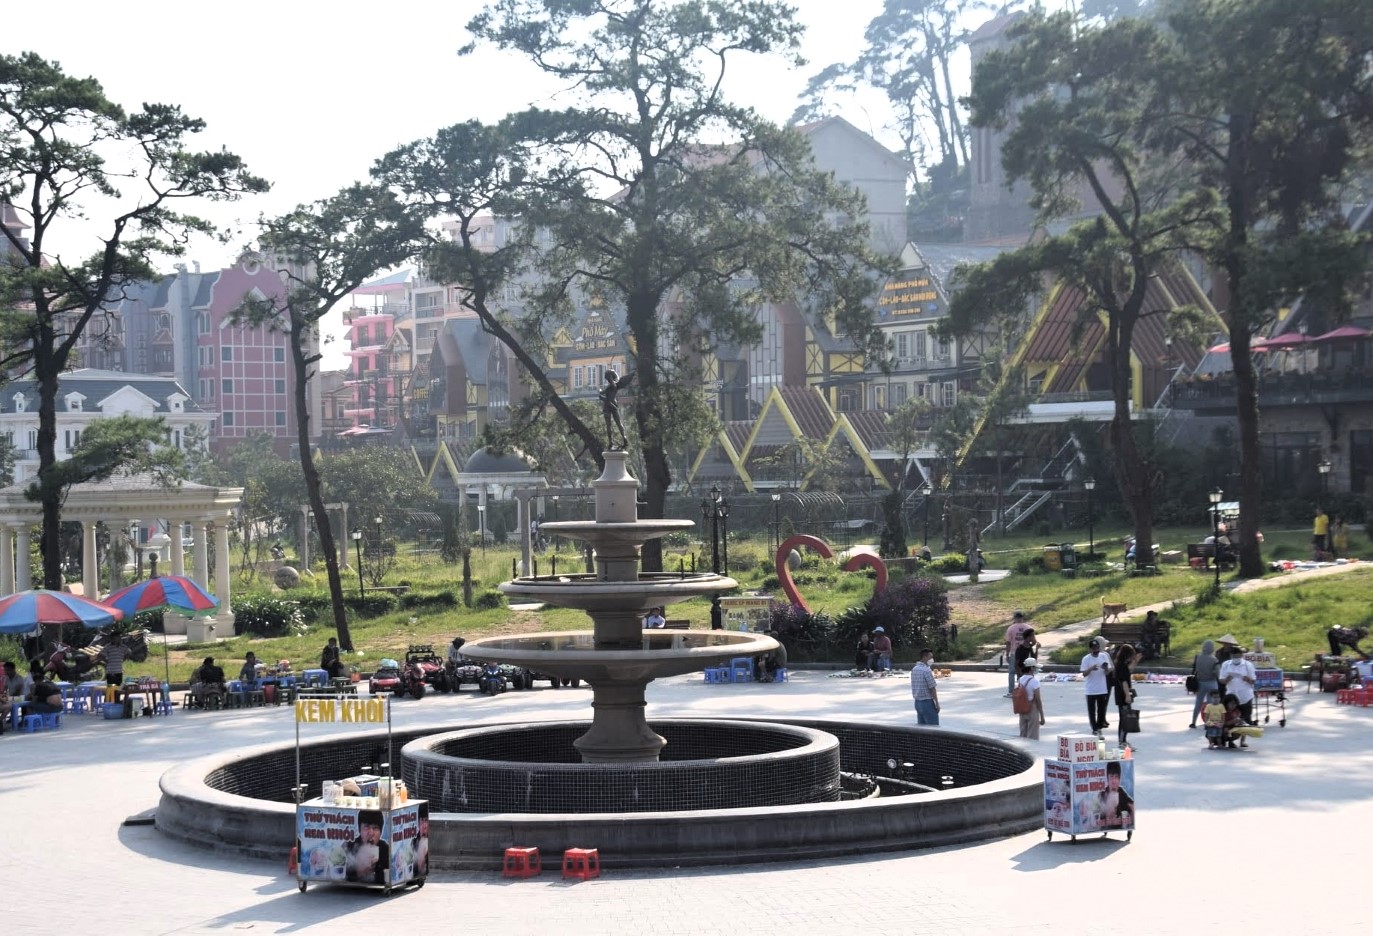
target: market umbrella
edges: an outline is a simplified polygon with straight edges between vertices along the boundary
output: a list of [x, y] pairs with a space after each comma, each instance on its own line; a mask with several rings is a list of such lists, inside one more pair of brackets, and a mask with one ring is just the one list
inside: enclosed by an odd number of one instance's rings
[[1207, 349], [1207, 353], [1214, 354], [1227, 354], [1231, 351], [1229, 342], [1221, 343]]
[[1311, 343], [1312, 339], [1297, 332], [1289, 332], [1272, 338], [1255, 342], [1252, 346], [1252, 351], [1289, 350], [1298, 346]]
[[38, 589], [19, 592], [0, 599], [0, 634], [16, 635], [34, 633], [41, 625], [60, 625], [78, 623], [91, 628], [104, 627], [122, 619], [125, 615], [122, 610], [69, 593]]
[[1314, 338], [1314, 342], [1323, 342], [1339, 340], [1358, 340], [1370, 337], [1370, 331], [1355, 325], [1345, 325]]
[[[199, 584], [183, 576], [171, 575], [154, 577], [119, 590], [107, 597], [106, 603], [131, 617], [142, 612], [156, 610], [172, 610], [189, 615], [214, 612], [219, 604], [218, 599], [206, 592]], [[169, 661], [165, 623], [163, 628], [164, 648], [164, 669], [169, 683]]]

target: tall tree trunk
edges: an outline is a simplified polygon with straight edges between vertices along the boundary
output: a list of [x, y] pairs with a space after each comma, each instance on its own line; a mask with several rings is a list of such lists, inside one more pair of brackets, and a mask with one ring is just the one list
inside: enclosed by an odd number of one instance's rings
[[968, 146], [958, 111], [959, 99], [952, 87], [948, 55], [939, 55], [942, 77], [946, 88], [945, 96], [949, 113], [950, 130], [956, 150], [952, 153], [960, 166], [970, 165], [970, 160]]
[[[644, 343], [639, 346], [637, 378], [640, 390], [635, 399], [635, 415], [645, 470], [645, 504], [644, 519], [659, 519], [665, 517], [666, 495], [671, 483], [671, 469], [663, 441], [661, 421], [652, 410], [659, 386], [656, 362], [657, 345]], [[659, 572], [663, 571], [662, 542], [658, 538], [644, 543], [641, 555], [641, 569], [646, 572]]]
[[347, 651], [354, 650], [343, 600], [343, 593], [336, 546], [323, 498], [322, 487], [309, 442], [309, 427], [310, 415], [308, 397], [309, 362], [306, 358], [304, 340], [308, 327], [294, 309], [290, 310], [292, 355], [295, 381], [294, 391], [299, 457], [307, 494], [326, 567], [332, 607], [340, 649]]
[[1109, 328], [1109, 352], [1114, 410], [1109, 431], [1113, 455], [1113, 469], [1119, 489], [1131, 513], [1135, 539], [1137, 564], [1142, 556], [1152, 559], [1152, 503], [1153, 469], [1139, 449], [1130, 413], [1131, 393], [1131, 362], [1130, 351], [1134, 326], [1143, 297], [1142, 288], [1137, 302], [1133, 296], [1119, 316], [1112, 316]]
[[[40, 311], [34, 368], [39, 394], [38, 426], [36, 439], [39, 458], [38, 490], [42, 514], [40, 542], [43, 588], [60, 591], [64, 584], [61, 567], [61, 547], [60, 530], [63, 490], [51, 477], [57, 462], [55, 451], [56, 427], [56, 396], [58, 392], [61, 365], [53, 350], [55, 339], [54, 329], [47, 313]], [[28, 555], [17, 557], [20, 576], [16, 584], [17, 591], [30, 588], [29, 559]]]
[[1250, 193], [1248, 187], [1250, 121], [1245, 114], [1232, 114], [1229, 123], [1226, 166], [1230, 175], [1225, 193], [1229, 229], [1223, 265], [1228, 279], [1231, 357], [1236, 383], [1236, 398], [1240, 453], [1238, 557], [1238, 574], [1245, 578], [1261, 577], [1264, 573], [1261, 547], [1258, 538], [1261, 485], [1261, 457], [1258, 427], [1259, 419], [1257, 381], [1251, 358], [1252, 320], [1246, 284], [1248, 235], [1252, 226]]

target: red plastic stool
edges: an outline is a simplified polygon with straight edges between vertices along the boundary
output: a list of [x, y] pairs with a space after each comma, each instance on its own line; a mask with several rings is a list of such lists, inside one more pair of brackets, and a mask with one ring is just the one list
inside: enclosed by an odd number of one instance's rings
[[599, 858], [598, 849], [569, 848], [564, 851], [562, 875], [564, 879], [571, 877], [583, 880], [599, 877]]
[[505, 849], [503, 877], [525, 878], [541, 874], [541, 858], [537, 847], [513, 847]]

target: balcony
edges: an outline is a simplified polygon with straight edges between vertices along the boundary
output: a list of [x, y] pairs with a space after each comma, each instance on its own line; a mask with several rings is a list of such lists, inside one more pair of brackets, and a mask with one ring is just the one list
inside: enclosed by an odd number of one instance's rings
[[[1258, 385], [1258, 402], [1261, 409], [1280, 407], [1367, 403], [1373, 402], [1373, 373], [1364, 369], [1336, 372], [1319, 372], [1308, 374], [1277, 373], [1260, 375]], [[1235, 412], [1236, 400], [1235, 380], [1231, 373], [1207, 380], [1199, 379], [1173, 382], [1171, 397], [1172, 407], [1206, 414], [1229, 414]]]

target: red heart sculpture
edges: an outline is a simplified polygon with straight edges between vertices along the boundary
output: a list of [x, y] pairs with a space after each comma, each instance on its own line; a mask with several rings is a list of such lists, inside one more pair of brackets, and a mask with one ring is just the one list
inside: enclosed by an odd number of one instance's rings
[[[833, 558], [834, 554], [829, 544], [820, 538], [805, 534], [798, 534], [789, 538], [780, 545], [775, 556], [775, 565], [781, 587], [792, 605], [799, 607], [809, 613], [811, 609], [797, 590], [786, 562], [786, 558], [792, 550], [803, 546], [811, 548], [825, 558]], [[876, 581], [874, 585], [874, 594], [884, 591], [887, 583], [887, 567], [880, 558], [869, 553], [861, 553], [853, 556], [842, 567], [844, 571], [855, 571], [864, 566], [872, 568], [876, 571]]]

